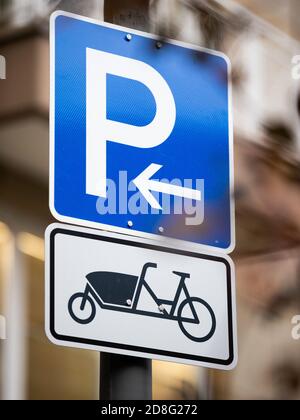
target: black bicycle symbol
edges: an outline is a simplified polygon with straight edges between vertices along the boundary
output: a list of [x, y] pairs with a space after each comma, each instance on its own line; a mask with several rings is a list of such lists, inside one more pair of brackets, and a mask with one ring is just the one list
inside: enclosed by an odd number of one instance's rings
[[[86, 277], [88, 281], [84, 292], [74, 294], [70, 299], [68, 305], [69, 313], [73, 320], [80, 324], [88, 324], [92, 322], [96, 315], [96, 307], [95, 302], [103, 309], [116, 311], [177, 321], [180, 328], [184, 335], [191, 340], [199, 343], [208, 341], [214, 335], [216, 328], [216, 317], [210, 305], [205, 301], [198, 297], [191, 297], [188, 289], [186, 285], [186, 279], [190, 278], [190, 274], [176, 271], [172, 272], [181, 278], [176, 293], [174, 300], [159, 299], [153, 291], [145, 279], [148, 268], [157, 268], [157, 264], [153, 263], [145, 263], [140, 277], [120, 273], [106, 272], [94, 272], [87, 275]], [[140, 297], [143, 287], [146, 289], [158, 307], [158, 313], [137, 309]], [[201, 325], [201, 314], [204, 315], [205, 325], [210, 327], [205, 327], [205, 334], [198, 332], [190, 332], [188, 327]], [[186, 296], [183, 301], [179, 304], [182, 293]], [[168, 312], [165, 307], [170, 305], [171, 309]], [[187, 312], [191, 313], [188, 317]]]

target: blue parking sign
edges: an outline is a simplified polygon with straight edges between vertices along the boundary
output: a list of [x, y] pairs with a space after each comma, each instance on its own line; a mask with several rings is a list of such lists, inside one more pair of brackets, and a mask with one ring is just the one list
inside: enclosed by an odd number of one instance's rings
[[151, 35], [58, 11], [51, 18], [51, 107], [50, 206], [52, 213], [58, 220], [147, 238], [170, 238], [180, 246], [215, 248], [228, 252], [234, 249], [234, 214], [232, 194], [233, 178], [233, 144], [231, 102], [230, 67], [228, 60], [223, 54], [174, 41], [162, 41]]

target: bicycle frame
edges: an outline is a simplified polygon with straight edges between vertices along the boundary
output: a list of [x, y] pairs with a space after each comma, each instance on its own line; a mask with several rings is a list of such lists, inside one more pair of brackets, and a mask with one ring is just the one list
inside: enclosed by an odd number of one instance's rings
[[[98, 295], [93, 289], [89, 283], [86, 286], [81, 305], [81, 310], [84, 309], [86, 301], [88, 295], [91, 295], [102, 309], [111, 310], [126, 313], [133, 313], [137, 315], [140, 315], [172, 320], [179, 321], [179, 318], [175, 313], [182, 291], [183, 291], [187, 301], [191, 301], [191, 297], [184, 281], [189, 278], [189, 274], [176, 272], [172, 272], [181, 277], [180, 281], [174, 300], [159, 299], [153, 291], [145, 279], [145, 276], [148, 268], [157, 268], [156, 264], [149, 263], [144, 265], [143, 269], [137, 289], [132, 307], [128, 307], [116, 305], [106, 304], [102, 302]], [[171, 306], [171, 309], [169, 313], [165, 309], [159, 313], [144, 311], [137, 308], [139, 300], [143, 287], [146, 289], [158, 307], [165, 305]], [[199, 319], [193, 305], [191, 303], [190, 307], [194, 318], [181, 317], [180, 320], [184, 322], [195, 324], [199, 324]]]

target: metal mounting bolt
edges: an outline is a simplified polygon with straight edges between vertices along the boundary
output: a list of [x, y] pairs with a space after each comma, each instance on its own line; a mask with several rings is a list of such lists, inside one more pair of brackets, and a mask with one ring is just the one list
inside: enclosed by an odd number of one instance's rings
[[125, 38], [127, 41], [131, 41], [132, 39], [132, 35], [131, 34], [127, 34]]
[[164, 233], [164, 228], [163, 227], [159, 227], [159, 231], [160, 233]]
[[133, 222], [132, 221], [128, 221], [128, 227], [132, 228], [133, 226]]
[[132, 305], [132, 301], [128, 299], [126, 302], [128, 306], [131, 306]]
[[156, 48], [159, 49], [161, 49], [163, 45], [162, 42], [158, 41], [156, 44]]
[[162, 305], [161, 304], [158, 308], [160, 312], [164, 312], [165, 311], [165, 307]]

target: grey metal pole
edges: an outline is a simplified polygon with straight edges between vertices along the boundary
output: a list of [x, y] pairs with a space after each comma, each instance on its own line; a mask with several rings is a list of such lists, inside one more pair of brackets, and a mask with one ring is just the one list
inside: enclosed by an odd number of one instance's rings
[[105, 20], [109, 22], [130, 28], [135, 29], [147, 31], [149, 30], [149, 6], [150, 0], [105, 0], [104, 5], [104, 12]]
[[105, 353], [101, 353], [100, 360], [100, 399], [108, 401], [133, 400], [152, 400], [152, 361], [128, 356], [118, 355]]
[[[100, 360], [100, 400], [152, 400], [152, 361], [145, 359], [120, 355], [101, 353]], [[104, 5], [104, 19], [109, 22], [119, 24], [129, 27], [148, 30], [148, 12], [149, 0], [105, 0]]]

